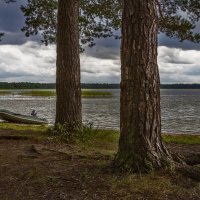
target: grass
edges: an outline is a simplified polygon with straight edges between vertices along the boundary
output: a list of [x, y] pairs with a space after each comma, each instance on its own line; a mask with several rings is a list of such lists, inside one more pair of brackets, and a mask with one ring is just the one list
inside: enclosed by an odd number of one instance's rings
[[10, 123], [0, 123], [0, 130], [11, 130], [22, 131], [26, 131], [30, 130], [34, 132], [43, 132], [47, 131], [48, 127], [45, 125], [25, 125]]
[[200, 144], [200, 136], [198, 135], [187, 135], [183, 134], [169, 135], [165, 134], [164, 133], [163, 138], [166, 143], [182, 144], [194, 145], [195, 144]]
[[17, 93], [20, 95], [27, 96], [37, 96], [35, 97], [40, 96], [47, 97], [52, 96], [56, 96], [56, 93], [53, 91], [47, 91], [43, 90], [45, 91], [41, 90], [42, 91], [38, 90], [34, 90], [30, 91], [25, 91]]
[[44, 125], [24, 125], [20, 124], [6, 123], [1, 123], [0, 121], [0, 130], [11, 131], [16, 131], [16, 133], [15, 135], [25, 138], [35, 138], [37, 140], [46, 140], [48, 135], [48, 126]]
[[0, 91], [0, 95], [4, 96], [5, 95], [9, 95], [13, 93], [9, 91]]
[[[22, 91], [24, 90], [20, 91], [0, 91], [0, 95], [4, 96], [7, 95], [13, 95], [15, 94], [25, 96], [31, 96], [40, 97], [38, 96], [45, 97], [56, 96], [56, 95], [55, 91], [41, 90], [40, 90]], [[82, 97], [85, 98], [108, 98], [112, 97], [112, 93], [111, 92], [95, 91], [91, 91], [87, 90], [89, 91], [84, 90], [83, 92], [82, 90]]]
[[108, 98], [112, 97], [112, 93], [110, 92], [96, 91], [82, 91], [82, 97], [87, 98], [100, 98], [101, 97]]
[[[15, 147], [16, 157], [14, 152], [4, 156], [5, 151], [1, 150], [0, 165], [4, 166], [8, 162], [6, 170], [10, 167], [9, 173], [2, 173], [3, 183], [7, 186], [11, 180], [14, 187], [19, 183], [14, 180], [20, 180], [20, 182], [25, 183], [30, 187], [21, 187], [16, 190], [22, 193], [27, 190], [32, 193], [31, 199], [40, 199], [43, 190], [53, 194], [56, 192], [65, 194], [67, 190], [74, 199], [78, 199], [76, 193], [80, 190], [81, 195], [92, 195], [90, 196], [82, 196], [86, 199], [96, 199], [96, 194], [101, 199], [151, 199], [160, 200], [164, 199], [169, 200], [174, 199], [190, 200], [199, 198], [200, 190], [200, 183], [195, 183], [179, 175], [172, 172], [161, 171], [157, 173], [153, 172], [149, 174], [120, 174], [112, 172], [110, 166], [117, 150], [119, 135], [119, 131], [109, 130], [96, 130], [91, 127], [85, 127], [84, 131], [84, 135], [79, 134], [79, 142], [74, 144], [61, 144], [53, 143], [48, 139], [53, 137], [48, 132], [49, 128], [46, 126], [20, 125], [4, 123], [0, 123], [0, 130], [10, 130], [24, 136], [37, 138], [36, 143], [29, 141], [22, 141], [16, 145], [11, 145], [10, 149]], [[163, 138], [167, 143], [188, 144], [200, 144], [200, 140], [199, 136], [191, 135], [171, 135], [163, 134]], [[32, 155], [28, 149], [33, 143], [39, 154], [31, 151]], [[1, 145], [2, 149], [6, 148], [9, 143], [8, 141], [1, 141]], [[31, 188], [39, 188], [35, 194]], [[13, 156], [12, 161], [8, 159], [10, 154]], [[14, 163], [19, 163], [20, 157], [20, 165]], [[73, 188], [79, 188], [74, 191]], [[78, 185], [80, 183], [83, 188]]]
[[[94, 145], [95, 143], [96, 148], [102, 148], [102, 144], [105, 148], [114, 150], [117, 148], [119, 137], [119, 131], [113, 130], [101, 130], [103, 129], [92, 130], [92, 125], [91, 127], [85, 126], [84, 131], [86, 136], [89, 141], [89, 144], [91, 141]], [[198, 135], [192, 135], [178, 134], [174, 135], [170, 134], [163, 134], [162, 136], [164, 141], [167, 143], [182, 144], [194, 145], [195, 144], [200, 144], [200, 136]], [[0, 123], [0, 130], [8, 130], [25, 131], [30, 130], [34, 132], [47, 132], [49, 131], [49, 127], [45, 125], [24, 125], [8, 123], [2, 123], [4, 122]]]
[[55, 91], [41, 90], [36, 90], [26, 91], [20, 90], [22, 91], [0, 91], [0, 95], [2, 96], [7, 95], [14, 95], [18, 94], [16, 95], [29, 96], [42, 96], [46, 97], [50, 96], [54, 96], [56, 95]]
[[[157, 200], [170, 199], [193, 199], [197, 198], [200, 189], [200, 185], [198, 183], [196, 186], [192, 186], [193, 184], [188, 180], [183, 179], [182, 177], [176, 174], [167, 174], [164, 172], [159, 172], [161, 173], [153, 174], [139, 174], [141, 175], [135, 174], [130, 174], [124, 175], [120, 177], [115, 177], [114, 176], [112, 185], [114, 191], [119, 191], [123, 192], [125, 189], [126, 193], [126, 195], [125, 193], [127, 199], [153, 199]], [[135, 198], [131, 198], [132, 194], [136, 194]]]

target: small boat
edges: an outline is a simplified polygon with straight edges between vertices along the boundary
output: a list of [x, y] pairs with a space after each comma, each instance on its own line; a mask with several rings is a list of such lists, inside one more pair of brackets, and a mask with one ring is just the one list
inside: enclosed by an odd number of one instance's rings
[[25, 124], [39, 125], [48, 124], [48, 121], [46, 119], [42, 119], [35, 116], [33, 116], [23, 115], [12, 112], [5, 110], [0, 110], [0, 119], [6, 121], [14, 123]]

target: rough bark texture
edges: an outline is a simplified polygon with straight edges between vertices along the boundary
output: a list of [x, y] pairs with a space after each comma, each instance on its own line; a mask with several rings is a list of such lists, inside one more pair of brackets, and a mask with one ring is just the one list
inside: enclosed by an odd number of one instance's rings
[[161, 133], [160, 99], [160, 84], [158, 67], [157, 62], [157, 13], [155, 1], [151, 0], [124, 0], [124, 4], [122, 26], [122, 40], [121, 53], [122, 67], [121, 90], [121, 132], [119, 144], [119, 149], [116, 158], [116, 166], [133, 171], [147, 171], [152, 169], [163, 168], [171, 164], [171, 157], [162, 142]]
[[79, 8], [79, 0], [58, 0], [58, 14], [57, 37], [57, 71], [56, 88], [57, 92], [56, 115], [56, 123], [62, 124], [66, 123], [70, 126], [73, 126], [77, 124], [81, 123], [81, 97], [80, 74], [80, 67], [79, 44], [79, 30], [78, 26]]

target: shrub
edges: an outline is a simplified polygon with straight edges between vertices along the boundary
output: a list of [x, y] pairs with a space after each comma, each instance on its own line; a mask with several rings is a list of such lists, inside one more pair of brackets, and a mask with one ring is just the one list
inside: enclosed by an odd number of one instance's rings
[[[93, 124], [94, 123], [88, 122], [85, 124], [80, 124], [79, 122], [77, 126], [77, 123], [71, 124], [70, 125], [66, 123], [62, 125], [61, 124], [57, 124], [52, 128], [48, 129], [50, 130], [48, 131], [52, 139], [55, 141], [66, 143], [70, 143], [79, 142], [77, 141], [84, 143], [88, 142], [95, 134], [97, 131], [97, 129], [94, 129]], [[74, 128], [75, 127], [77, 128]]]

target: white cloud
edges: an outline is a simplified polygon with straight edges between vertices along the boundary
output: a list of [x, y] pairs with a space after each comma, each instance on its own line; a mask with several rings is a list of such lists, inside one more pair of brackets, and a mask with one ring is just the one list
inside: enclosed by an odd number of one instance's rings
[[[0, 81], [19, 81], [42, 82], [55, 82], [56, 50], [55, 45], [46, 46], [40, 45], [35, 42], [30, 41], [26, 43], [21, 45], [0, 45]], [[110, 59], [102, 59], [89, 56], [82, 54], [81, 59], [82, 82], [119, 82], [120, 71], [119, 68], [119, 59], [118, 61]]]
[[[56, 50], [55, 45], [45, 46], [39, 44], [35, 42], [30, 41], [21, 45], [0, 45], [0, 81], [10, 81], [49, 82], [55, 82]], [[179, 82], [192, 83], [196, 82], [200, 83], [200, 51], [196, 50], [185, 50], [161, 46], [158, 48], [159, 54], [158, 59], [161, 75], [161, 83], [175, 83]], [[91, 53], [91, 49], [86, 53], [81, 55], [81, 60], [82, 82], [97, 82], [118, 83], [120, 80], [120, 59], [118, 50], [114, 49], [112, 54], [112, 47], [104, 48], [99, 51]], [[113, 55], [109, 56], [109, 52]], [[99, 53], [100, 52], [100, 55], [95, 55]]]
[[107, 56], [105, 59], [101, 58], [91, 57], [92, 56], [87, 56], [84, 54], [82, 55], [81, 56], [81, 66], [82, 78], [82, 82], [92, 82], [111, 83], [117, 83], [119, 82], [120, 72], [119, 61], [117, 64], [116, 60], [108, 59], [107, 60]]
[[46, 47], [38, 44], [34, 42], [28, 42], [22, 45], [1, 45], [0, 48], [0, 80], [3, 81], [41, 81], [41, 82], [45, 81], [44, 77], [48, 78], [49, 80], [51, 76], [52, 81], [54, 80], [55, 72], [55, 48], [54, 46], [50, 46]]
[[158, 59], [160, 70], [161, 78], [161, 82], [164, 83], [200, 83], [200, 51], [194, 50], [184, 50], [175, 48], [171, 48], [163, 46], [162, 46], [158, 48], [159, 54]]

